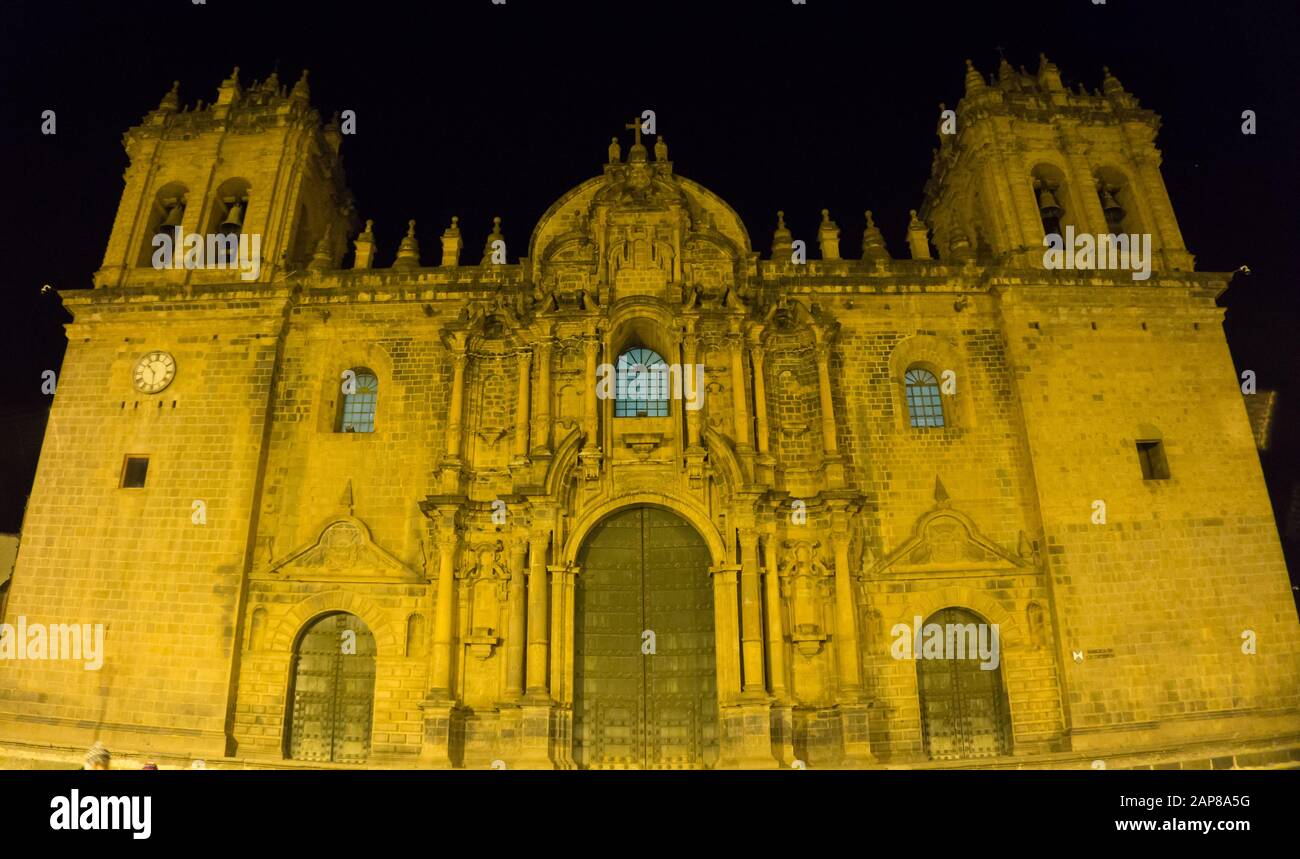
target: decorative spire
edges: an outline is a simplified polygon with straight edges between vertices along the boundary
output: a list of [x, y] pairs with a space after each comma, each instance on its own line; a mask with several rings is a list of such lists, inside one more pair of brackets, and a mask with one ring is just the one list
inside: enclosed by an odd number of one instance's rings
[[355, 256], [354, 269], [368, 269], [372, 267], [375, 245], [375, 238], [373, 232], [373, 220], [367, 219], [364, 231], [354, 241]]
[[1057, 66], [1049, 61], [1045, 54], [1040, 53], [1037, 75], [1040, 87], [1054, 91], [1065, 91]]
[[965, 94], [969, 96], [982, 91], [986, 88], [982, 75], [975, 68], [971, 60], [967, 59], [965, 62], [967, 71], [966, 70], [965, 86], [966, 84]]
[[828, 209], [821, 210], [822, 220], [818, 232], [819, 248], [822, 260], [840, 260], [839, 247], [839, 228], [830, 218]]
[[493, 228], [485, 242], [484, 253], [480, 265], [489, 265], [493, 263], [494, 243], [497, 241], [502, 241], [504, 245], [504, 238], [500, 230], [501, 218], [498, 216], [493, 218]]
[[1108, 96], [1125, 93], [1124, 88], [1120, 81], [1112, 75], [1109, 68], [1105, 66], [1103, 68], [1103, 80], [1102, 89], [1104, 94]]
[[260, 85], [259, 89], [262, 91], [274, 93], [278, 91], [279, 87], [278, 72], [274, 70], [269, 77]]
[[333, 267], [333, 223], [327, 225], [326, 231], [318, 243], [312, 258], [308, 265], [309, 270], [323, 271]]
[[778, 223], [773, 236], [771, 259], [783, 262], [790, 262], [793, 245], [792, 234], [785, 224], [783, 211], [778, 211]]
[[608, 150], [608, 159], [610, 164], [616, 164], [621, 162], [621, 148], [619, 143], [617, 137], [612, 137]]
[[874, 222], [872, 210], [866, 210], [866, 226], [863, 236], [863, 251], [862, 256], [864, 260], [870, 260], [887, 261], [891, 259], [880, 230]]
[[912, 259], [931, 259], [928, 237], [928, 231], [926, 226], [919, 218], [916, 210], [910, 210], [910, 220], [908, 230], [908, 241]]
[[309, 71], [304, 69], [299, 80], [297, 81], [292, 90], [291, 97], [305, 101], [310, 101], [310, 91], [308, 81]]
[[174, 80], [170, 91], [162, 98], [158, 109], [159, 111], [174, 112], [179, 109], [179, 80]]
[[419, 266], [419, 246], [415, 234], [415, 219], [408, 221], [408, 232], [401, 242], [393, 266], [395, 268], [414, 268]]
[[943, 508], [950, 506], [950, 497], [939, 476], [936, 475], [934, 491], [934, 498], [937, 506]]
[[1004, 56], [1000, 59], [998, 71], [998, 79], [999, 83], [1011, 80], [1014, 76], [1014, 70]]
[[654, 153], [656, 162], [663, 162], [668, 160], [668, 149], [665, 138], [661, 135], [657, 135], [654, 147]]
[[462, 246], [461, 234], [458, 225], [458, 216], [453, 216], [449, 227], [441, 236], [442, 248], [442, 266], [459, 266], [459, 256]]

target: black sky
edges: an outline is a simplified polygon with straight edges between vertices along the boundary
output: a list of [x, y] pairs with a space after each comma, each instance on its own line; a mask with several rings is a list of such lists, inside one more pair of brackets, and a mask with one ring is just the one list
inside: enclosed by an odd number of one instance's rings
[[[0, 205], [7, 275], [0, 350], [9, 384], [0, 407], [0, 429], [16, 416], [44, 409], [40, 371], [60, 366], [66, 313], [40, 287], [86, 288], [99, 265], [122, 188], [122, 133], [154, 108], [175, 78], [184, 103], [213, 100], [219, 83], [238, 64], [245, 83], [276, 70], [288, 85], [310, 67], [313, 102], [325, 116], [347, 107], [358, 112], [357, 134], [344, 141], [344, 165], [362, 218], [374, 218], [381, 266], [390, 261], [408, 218], [416, 218], [427, 263], [451, 214], [459, 214], [469, 255], [476, 255], [495, 215], [502, 216], [511, 262], [523, 253], [533, 223], [558, 196], [601, 170], [610, 137], [644, 109], [654, 109], [677, 171], [716, 191], [740, 212], [756, 248], [766, 254], [777, 208], [797, 235], [812, 236], [822, 208], [830, 208], [851, 257], [870, 207], [895, 256], [906, 256], [903, 234], [908, 210], [919, 206], [931, 159], [938, 105], [960, 100], [967, 56], [989, 74], [1002, 51], [1011, 63], [1035, 70], [1040, 50], [1059, 66], [1066, 84], [1099, 88], [1103, 64], [1162, 119], [1163, 172], [1186, 242], [1202, 270], [1252, 269], [1221, 300], [1235, 362], [1283, 394], [1273, 448], [1263, 459], [1276, 507], [1300, 474], [1300, 384], [1296, 383], [1300, 269], [1297, 226], [1296, 3], [1151, 2], [914, 3], [753, 0], [742, 3], [581, 3], [564, 0], [442, 0], [436, 3], [287, 3], [167, 0], [118, 3], [13, 2], [0, 11], [0, 157], [9, 191]], [[35, 465], [27, 446], [11, 444], [0, 478], [0, 530], [15, 530]], [[57, 135], [40, 134], [41, 111], [57, 111]], [[1257, 111], [1258, 135], [1241, 134], [1241, 112]]]

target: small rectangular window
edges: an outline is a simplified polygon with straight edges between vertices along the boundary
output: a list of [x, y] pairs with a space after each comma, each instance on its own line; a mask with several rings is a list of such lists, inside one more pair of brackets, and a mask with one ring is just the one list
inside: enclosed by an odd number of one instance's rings
[[1169, 479], [1170, 475], [1162, 441], [1158, 440], [1137, 441], [1137, 450], [1144, 480], [1164, 480]]
[[135, 456], [127, 456], [123, 470], [121, 488], [143, 488], [145, 484], [149, 461], [147, 457]]

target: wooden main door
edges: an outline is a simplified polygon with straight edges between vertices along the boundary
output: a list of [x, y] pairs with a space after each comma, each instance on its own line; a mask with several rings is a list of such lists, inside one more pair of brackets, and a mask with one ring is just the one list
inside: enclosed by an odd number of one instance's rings
[[[917, 663], [923, 738], [929, 758], [937, 760], [993, 757], [1009, 754], [1011, 733], [1008, 710], [1000, 669], [983, 670], [978, 659], [919, 659]], [[924, 624], [950, 625], [984, 624], [984, 620], [970, 611], [949, 607], [932, 615]]]
[[366, 763], [370, 748], [375, 678], [375, 641], [372, 633], [360, 617], [339, 612], [320, 618], [307, 627], [300, 637], [295, 654], [290, 700], [292, 704], [287, 751], [290, 759], [350, 763]]
[[575, 605], [575, 697], [573, 743], [575, 761], [584, 768], [702, 768], [714, 765], [718, 756], [714, 615], [709, 549], [694, 528], [672, 513], [657, 508], [637, 507], [616, 514], [595, 527], [580, 553]]

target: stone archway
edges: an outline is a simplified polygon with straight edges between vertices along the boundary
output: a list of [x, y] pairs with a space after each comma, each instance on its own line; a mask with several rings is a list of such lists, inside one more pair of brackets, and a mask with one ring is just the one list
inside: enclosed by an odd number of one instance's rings
[[573, 756], [580, 768], [705, 768], [715, 765], [719, 752], [716, 647], [710, 547], [690, 523], [663, 508], [641, 505], [622, 509], [591, 527], [578, 552], [579, 574], [575, 592]]

